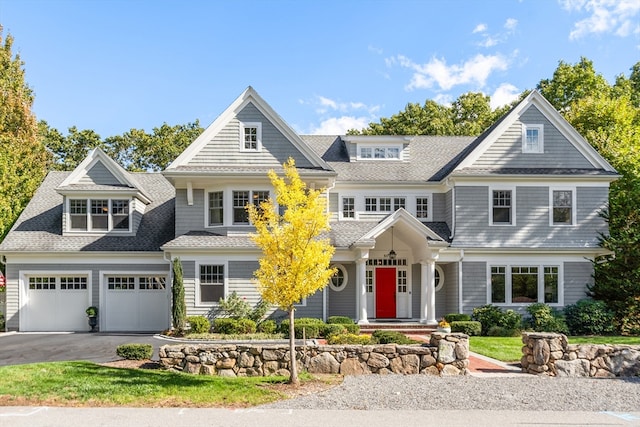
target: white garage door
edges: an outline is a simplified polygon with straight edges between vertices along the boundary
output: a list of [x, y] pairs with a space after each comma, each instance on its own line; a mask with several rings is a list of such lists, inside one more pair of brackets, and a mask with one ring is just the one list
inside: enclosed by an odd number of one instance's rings
[[166, 284], [166, 277], [148, 275], [124, 276], [106, 275], [104, 281], [106, 289], [105, 314], [105, 331], [157, 332], [165, 330], [169, 327], [169, 296]]
[[26, 291], [27, 299], [24, 311], [25, 321], [22, 330], [29, 331], [86, 331], [90, 329], [85, 311], [90, 304], [89, 293], [86, 276], [73, 276], [35, 275], [26, 277]]

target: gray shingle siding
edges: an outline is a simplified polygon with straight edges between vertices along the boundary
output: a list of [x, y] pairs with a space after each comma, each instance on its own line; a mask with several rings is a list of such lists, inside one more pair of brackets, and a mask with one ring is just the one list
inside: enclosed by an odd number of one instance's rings
[[594, 281], [592, 275], [593, 271], [593, 267], [590, 262], [584, 261], [586, 262], [564, 262], [564, 306], [573, 304], [579, 300], [587, 297], [587, 285], [592, 285]]
[[246, 301], [253, 306], [261, 299], [260, 295], [256, 285], [253, 281], [254, 273], [259, 267], [259, 263], [255, 260], [249, 261], [229, 261], [228, 268], [229, 268], [228, 279], [228, 295], [235, 291], [239, 295], [246, 298]]
[[117, 178], [106, 168], [102, 162], [98, 162], [77, 182], [80, 184], [87, 184], [110, 185], [121, 185]]
[[203, 189], [193, 189], [193, 205], [187, 205], [187, 189], [177, 189], [175, 203], [176, 216], [175, 237], [179, 236], [191, 231], [201, 231], [205, 230], [205, 195]]
[[356, 312], [357, 308], [356, 301], [357, 292], [356, 279], [356, 271], [355, 264], [345, 264], [343, 265], [347, 271], [348, 279], [346, 287], [338, 292], [335, 291], [328, 287], [326, 289], [327, 294], [328, 316], [346, 316], [355, 319], [357, 314]]
[[447, 222], [446, 203], [446, 195], [442, 193], [434, 193], [433, 196], [433, 202], [432, 200], [433, 205], [432, 209], [433, 219], [430, 221], [443, 222]]
[[[522, 168], [539, 167], [543, 165], [548, 168], [594, 168], [591, 164], [551, 123], [537, 108], [532, 106], [500, 136], [494, 144], [474, 163], [474, 167], [491, 167]], [[544, 124], [544, 135], [543, 139], [544, 153], [522, 153], [522, 124]]]
[[440, 264], [443, 270], [445, 283], [443, 287], [440, 291], [436, 293], [436, 302], [439, 298], [444, 300], [444, 312], [437, 312], [437, 317], [442, 317], [447, 314], [458, 312], [458, 296], [459, 292], [458, 279], [458, 269], [459, 263]]
[[487, 300], [486, 292], [487, 280], [487, 262], [472, 262], [462, 261], [463, 284], [462, 291], [462, 313], [472, 314], [473, 308], [480, 306], [485, 305]]

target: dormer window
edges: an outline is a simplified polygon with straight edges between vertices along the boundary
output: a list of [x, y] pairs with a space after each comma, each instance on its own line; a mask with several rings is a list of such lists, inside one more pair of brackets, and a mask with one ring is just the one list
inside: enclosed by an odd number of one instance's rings
[[126, 199], [69, 199], [69, 222], [68, 231], [75, 231], [104, 232], [113, 231], [129, 231], [130, 225], [130, 200]]
[[366, 160], [387, 160], [385, 159], [399, 160], [401, 152], [401, 146], [358, 146], [358, 158]]
[[249, 123], [241, 123], [241, 151], [261, 151], [262, 145], [262, 127], [260, 122], [251, 122]]
[[528, 124], [522, 126], [522, 153], [544, 153], [543, 136], [543, 124], [535, 125]]

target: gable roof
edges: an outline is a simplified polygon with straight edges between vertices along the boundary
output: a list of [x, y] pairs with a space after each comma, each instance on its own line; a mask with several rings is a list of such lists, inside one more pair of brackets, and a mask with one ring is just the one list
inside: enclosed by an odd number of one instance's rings
[[331, 168], [312, 150], [305, 144], [297, 133], [265, 102], [250, 85], [209, 127], [194, 141], [169, 165], [165, 171], [169, 172], [186, 167], [191, 160], [210, 142], [212, 138], [220, 132], [240, 111], [250, 103], [262, 113], [276, 129], [284, 135], [287, 139], [314, 167], [322, 170], [331, 171]]
[[[146, 204], [150, 203], [151, 201], [148, 195], [132, 174], [127, 171], [116, 162], [104, 153], [104, 151], [97, 147], [92, 150], [87, 156], [60, 184], [55, 190], [62, 195], [83, 192], [113, 192], [134, 195]], [[97, 181], [91, 177], [92, 171], [99, 170], [103, 172], [103, 176]]]
[[456, 164], [452, 171], [458, 172], [473, 165], [506, 130], [526, 111], [534, 105], [576, 149], [595, 169], [599, 169], [609, 173], [616, 173], [615, 169], [592, 147], [536, 89], [477, 138]]

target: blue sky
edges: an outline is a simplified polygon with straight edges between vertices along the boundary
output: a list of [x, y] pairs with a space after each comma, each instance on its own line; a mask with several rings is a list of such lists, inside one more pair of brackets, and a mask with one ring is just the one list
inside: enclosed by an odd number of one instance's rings
[[611, 82], [640, 60], [640, 0], [499, 0], [290, 1], [0, 0], [0, 23], [15, 39], [13, 51], [25, 62], [27, 81], [35, 93], [34, 114], [65, 134], [69, 126], [94, 130], [104, 137], [121, 134], [132, 128], [150, 130], [163, 124], [185, 124], [199, 118], [202, 126], [208, 125], [250, 84], [299, 133], [339, 134], [395, 114], [409, 102], [424, 103], [428, 98], [446, 104], [465, 92], [478, 91], [490, 95], [494, 104], [504, 104], [525, 89], [532, 89], [542, 79], [551, 77], [560, 60], [575, 64], [583, 55], [594, 62], [595, 69]]

